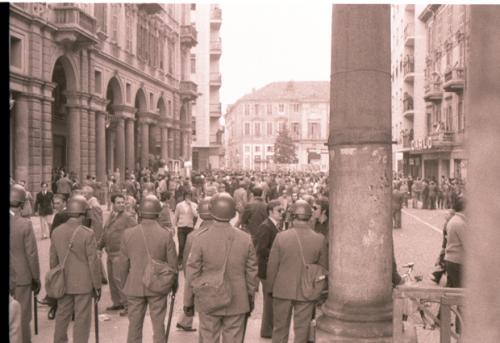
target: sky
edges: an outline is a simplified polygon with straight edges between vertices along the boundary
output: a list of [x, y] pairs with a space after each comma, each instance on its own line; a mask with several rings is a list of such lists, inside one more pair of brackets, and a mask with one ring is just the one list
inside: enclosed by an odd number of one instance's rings
[[222, 10], [222, 24], [220, 34], [222, 41], [222, 54], [220, 62], [220, 69], [222, 76], [222, 84], [220, 95], [224, 110], [227, 105], [235, 103], [239, 98], [251, 92], [253, 88], [257, 89], [275, 81], [328, 81], [330, 73], [331, 35], [331, 4], [323, 1], [313, 2], [300, 2], [240, 3], [222, 2], [220, 6]]

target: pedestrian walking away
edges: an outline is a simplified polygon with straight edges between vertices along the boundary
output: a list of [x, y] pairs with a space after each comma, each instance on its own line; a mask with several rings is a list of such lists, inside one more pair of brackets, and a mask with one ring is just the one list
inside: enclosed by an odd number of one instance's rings
[[50, 218], [53, 212], [53, 193], [48, 190], [48, 183], [42, 181], [41, 185], [42, 191], [37, 193], [34, 208], [34, 212], [39, 215], [41, 236], [42, 239], [45, 239], [49, 237]]

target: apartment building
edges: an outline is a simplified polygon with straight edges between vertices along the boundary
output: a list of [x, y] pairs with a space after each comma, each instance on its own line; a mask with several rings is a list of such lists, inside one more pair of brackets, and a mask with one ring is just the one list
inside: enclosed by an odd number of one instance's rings
[[233, 168], [249, 170], [263, 170], [275, 168], [274, 158], [274, 145], [278, 134], [282, 129], [287, 129], [295, 145], [298, 162], [295, 167], [299, 170], [324, 171], [328, 170], [328, 150], [325, 144], [328, 138], [329, 130], [329, 113], [330, 85], [328, 81], [292, 82], [275, 82], [242, 97], [234, 104], [229, 107], [225, 118], [226, 128], [227, 149], [226, 154], [228, 160], [227, 164]]
[[218, 169], [224, 167], [223, 127], [220, 122], [222, 111], [219, 93], [222, 83], [222, 79], [219, 64], [222, 51], [222, 44], [220, 34], [220, 29], [222, 22], [222, 12], [219, 6], [214, 4], [200, 4], [193, 6], [192, 17], [198, 33], [197, 39], [198, 43], [191, 53], [191, 78], [198, 84], [198, 96], [193, 107], [192, 137], [193, 155], [192, 163], [195, 170]]
[[87, 175], [95, 175], [98, 181], [104, 181], [107, 174], [118, 169], [122, 174], [148, 165], [155, 156], [165, 160], [170, 170], [181, 170], [184, 162], [191, 160], [191, 119], [192, 103], [198, 96], [197, 85], [190, 80], [190, 49], [196, 45], [196, 31], [190, 21], [190, 4], [118, 3], [11, 3], [10, 8], [10, 90], [13, 103], [10, 119], [11, 154], [10, 171], [13, 178], [27, 180], [29, 190], [38, 190], [42, 181], [50, 181], [53, 168], [63, 167], [82, 179]]
[[398, 144], [394, 147], [393, 166], [396, 171], [415, 177], [435, 178], [439, 179], [443, 176], [465, 179], [467, 172], [467, 156], [464, 146], [466, 132], [465, 127], [464, 94], [465, 89], [468, 29], [467, 5], [391, 5], [391, 24], [392, 40], [391, 44], [392, 66], [392, 120], [393, 138]]

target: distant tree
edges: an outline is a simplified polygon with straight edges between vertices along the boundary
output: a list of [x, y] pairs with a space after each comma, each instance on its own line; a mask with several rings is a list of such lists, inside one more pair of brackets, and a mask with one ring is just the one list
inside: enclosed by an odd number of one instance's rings
[[298, 163], [298, 159], [296, 153], [296, 147], [291, 138], [287, 129], [285, 128], [278, 133], [274, 146], [274, 162], [282, 164], [289, 164]]

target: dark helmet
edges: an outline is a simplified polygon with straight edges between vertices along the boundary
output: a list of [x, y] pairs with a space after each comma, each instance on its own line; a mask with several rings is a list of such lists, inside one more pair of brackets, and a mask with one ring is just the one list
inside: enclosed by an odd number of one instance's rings
[[218, 221], [227, 222], [231, 220], [234, 216], [236, 212], [236, 205], [234, 200], [229, 193], [225, 192], [221, 192], [212, 197], [210, 201], [210, 212], [213, 218]]
[[198, 208], [198, 212], [201, 219], [205, 220], [209, 220], [213, 219], [210, 210], [210, 203], [211, 197], [206, 197], [200, 201]]
[[292, 209], [292, 214], [295, 219], [297, 219], [305, 221], [309, 220], [312, 215], [312, 209], [310, 205], [309, 205], [307, 201], [300, 199], [293, 204]]
[[71, 217], [77, 217], [81, 215], [86, 213], [89, 207], [86, 199], [83, 195], [77, 194], [79, 195], [75, 195], [70, 198], [67, 204], [67, 211], [66, 209], [67, 214]]
[[313, 196], [309, 194], [306, 194], [302, 196], [302, 199], [306, 201], [310, 206], [312, 206], [314, 202], [314, 198]]
[[140, 217], [146, 219], [154, 219], [158, 218], [162, 208], [161, 209], [161, 204], [157, 197], [154, 195], [149, 194], [142, 201], [140, 205]]
[[22, 186], [18, 184], [15, 184], [11, 187], [10, 192], [10, 206], [17, 207], [22, 205], [26, 200], [26, 192], [23, 186]]

